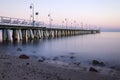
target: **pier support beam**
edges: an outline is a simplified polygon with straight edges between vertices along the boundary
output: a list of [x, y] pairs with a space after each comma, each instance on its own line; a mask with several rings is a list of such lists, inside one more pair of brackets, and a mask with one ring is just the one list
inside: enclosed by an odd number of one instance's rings
[[27, 35], [27, 30], [22, 30], [22, 40], [24, 41], [25, 39], [25, 42], [28, 38]]
[[49, 37], [49, 33], [48, 30], [43, 30], [43, 38], [48, 38]]
[[15, 41], [19, 40], [19, 30], [13, 29], [13, 34], [12, 35], [13, 41]]
[[34, 38], [35, 39], [40, 39], [40, 31], [38, 30], [33, 30]]
[[61, 30], [61, 36], [65, 36], [64, 30]]
[[61, 37], [61, 31], [59, 30], [57, 30], [57, 37]]
[[52, 30], [49, 30], [48, 32], [49, 36], [47, 37], [52, 38]]
[[40, 33], [42, 39], [43, 37], [43, 30], [41, 28]]
[[19, 33], [19, 39], [22, 40], [22, 31], [20, 29], [18, 35]]
[[30, 28], [30, 30], [27, 30], [27, 34], [28, 40], [33, 40], [34, 38], [33, 32]]
[[42, 37], [41, 30], [38, 30], [38, 35], [40, 40]]
[[28, 39], [31, 40], [35, 39], [34, 38], [34, 35], [32, 30], [30, 28], [29, 32], [29, 36]]
[[52, 38], [56, 37], [54, 35], [54, 30], [52, 30]]
[[10, 41], [11, 39], [10, 34], [10, 30], [4, 29], [2, 31], [2, 40], [5, 41]]
[[54, 30], [54, 37], [57, 37], [58, 33], [57, 34], [57, 30]]

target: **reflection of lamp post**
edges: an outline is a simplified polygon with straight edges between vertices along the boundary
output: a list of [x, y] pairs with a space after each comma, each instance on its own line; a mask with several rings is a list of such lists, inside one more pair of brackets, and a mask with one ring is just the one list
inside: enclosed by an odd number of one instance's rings
[[66, 30], [67, 28], [68, 21], [67, 18], [65, 18], [66, 24]]
[[30, 9], [32, 9], [32, 17], [33, 27], [34, 25], [34, 21], [35, 23], [34, 18], [34, 5], [33, 2], [30, 6]]

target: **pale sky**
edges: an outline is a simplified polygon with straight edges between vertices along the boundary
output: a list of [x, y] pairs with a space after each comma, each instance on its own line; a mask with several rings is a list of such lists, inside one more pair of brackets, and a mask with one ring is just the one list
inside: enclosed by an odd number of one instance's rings
[[107, 28], [119, 28], [120, 30], [120, 0], [0, 0], [0, 16], [12, 17], [17, 18], [26, 19], [30, 19], [31, 11], [29, 7], [31, 3], [34, 3], [34, 7], [36, 12], [39, 12], [38, 20], [43, 21], [47, 23], [48, 23], [49, 19], [48, 20], [48, 15], [50, 12], [52, 19], [53, 17], [53, 23], [56, 24], [61, 24], [64, 19], [66, 18], [68, 19], [68, 23], [69, 25], [74, 22], [75, 19], [78, 24], [80, 24], [82, 21], [85, 24], [98, 25], [96, 26]]

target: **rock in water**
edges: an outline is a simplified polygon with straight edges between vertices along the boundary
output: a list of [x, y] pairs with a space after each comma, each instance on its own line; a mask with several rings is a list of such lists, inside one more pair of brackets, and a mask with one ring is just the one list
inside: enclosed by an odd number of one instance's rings
[[21, 48], [17, 48], [17, 51], [22, 51], [22, 49]]
[[74, 59], [76, 57], [72, 56], [71, 55], [70, 59]]
[[112, 69], [116, 69], [115, 66], [111, 66], [110, 68]]
[[98, 72], [98, 70], [94, 69], [96, 68], [90, 67], [89, 71], [94, 72]]
[[95, 60], [93, 60], [92, 63], [94, 65], [98, 65], [99, 63], [99, 61]]
[[26, 63], [26, 65], [29, 65], [31, 63]]
[[38, 62], [44, 62], [44, 60], [43, 59], [39, 59]]
[[45, 57], [41, 57], [38, 61], [39, 62], [43, 62], [47, 59]]
[[54, 57], [53, 59], [54, 61], [60, 59], [58, 57]]
[[105, 66], [105, 63], [104, 62], [100, 62], [99, 66], [100, 65], [101, 66]]
[[19, 58], [22, 59], [29, 59], [29, 56], [28, 56], [24, 54], [22, 55], [20, 55]]
[[100, 62], [96, 60], [93, 60], [92, 63], [93, 65], [104, 66], [105, 66], [104, 62]]

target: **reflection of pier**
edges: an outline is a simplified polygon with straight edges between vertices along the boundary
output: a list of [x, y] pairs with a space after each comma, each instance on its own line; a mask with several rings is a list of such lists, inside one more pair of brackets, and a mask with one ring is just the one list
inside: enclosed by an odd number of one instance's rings
[[[49, 28], [46, 26], [41, 22], [35, 22], [35, 25], [33, 26], [31, 21], [28, 21], [20, 19], [12, 18], [4, 17], [0, 17], [0, 30], [2, 30], [2, 38], [4, 41], [15, 40], [28, 40], [37, 39], [50, 37], [50, 38], [54, 37], [69, 36], [84, 34], [88, 34], [99, 33], [99, 30], [90, 30], [80, 29], [74, 28], [76, 29], [70, 28], [61, 28], [59, 27]], [[10, 32], [12, 29], [12, 38], [11, 40]]]

